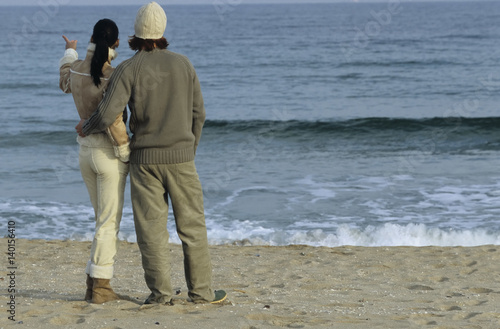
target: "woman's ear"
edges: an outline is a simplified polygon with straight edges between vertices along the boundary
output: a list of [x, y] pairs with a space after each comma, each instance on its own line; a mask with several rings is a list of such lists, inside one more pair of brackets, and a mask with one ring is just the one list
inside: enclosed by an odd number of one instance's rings
[[120, 41], [119, 43], [119, 39], [118, 38], [114, 45], [110, 47], [110, 48], [114, 49], [119, 47]]

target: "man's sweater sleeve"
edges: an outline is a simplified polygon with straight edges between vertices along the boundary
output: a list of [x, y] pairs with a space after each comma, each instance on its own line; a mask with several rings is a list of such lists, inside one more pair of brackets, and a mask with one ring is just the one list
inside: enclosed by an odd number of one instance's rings
[[103, 131], [114, 123], [118, 115], [123, 112], [131, 96], [133, 84], [133, 70], [131, 70], [131, 61], [126, 61], [117, 66], [111, 76], [107, 90], [103, 99], [98, 106], [96, 110], [84, 124], [82, 130], [85, 135], [89, 135], [95, 133]]
[[193, 110], [193, 116], [192, 131], [195, 137], [195, 142], [194, 149], [196, 153], [197, 147], [201, 138], [202, 129], [205, 121], [206, 114], [204, 106], [203, 96], [202, 95], [200, 83], [197, 76], [195, 71], [194, 75]]

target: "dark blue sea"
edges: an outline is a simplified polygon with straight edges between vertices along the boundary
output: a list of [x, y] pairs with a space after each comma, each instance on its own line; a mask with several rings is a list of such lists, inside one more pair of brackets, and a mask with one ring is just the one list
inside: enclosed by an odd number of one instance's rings
[[[204, 188], [206, 218], [210, 244], [307, 245], [318, 246], [471, 245], [500, 244], [500, 2], [408, 2], [272, 5], [247, 5], [236, 0], [223, 6], [165, 6], [168, 18], [166, 34], [170, 50], [187, 55], [197, 70], [205, 100], [207, 120], [195, 162]], [[17, 238], [89, 240], [93, 234], [93, 212], [78, 166], [78, 149], [74, 127], [79, 120], [71, 95], [62, 94], [58, 87], [58, 62], [64, 51], [63, 34], [78, 41], [79, 57], [84, 57], [94, 23], [101, 18], [111, 18], [119, 24], [121, 43], [114, 66], [134, 54], [127, 47], [138, 6], [78, 7], [63, 4], [33, 7], [1, 7], [0, 70], [0, 217], [5, 236], [8, 221], [15, 221]], [[120, 239], [136, 241], [128, 186]], [[172, 214], [169, 223], [173, 243], [177, 241]]]

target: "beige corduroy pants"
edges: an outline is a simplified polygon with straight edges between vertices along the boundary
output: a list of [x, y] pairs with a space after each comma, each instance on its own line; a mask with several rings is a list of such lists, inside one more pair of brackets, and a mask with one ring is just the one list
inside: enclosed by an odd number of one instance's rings
[[169, 234], [167, 229], [168, 197], [170, 197], [178, 235], [182, 243], [184, 258], [184, 269], [188, 290], [188, 296], [194, 301], [213, 301], [214, 295], [212, 288], [212, 273], [211, 262], [208, 247], [207, 232], [205, 222], [202, 187], [193, 161], [175, 164], [130, 164], [131, 195], [137, 239], [141, 253], [146, 283], [151, 291], [148, 301], [152, 303], [168, 303], [173, 296], [170, 278], [171, 263], [170, 265]]

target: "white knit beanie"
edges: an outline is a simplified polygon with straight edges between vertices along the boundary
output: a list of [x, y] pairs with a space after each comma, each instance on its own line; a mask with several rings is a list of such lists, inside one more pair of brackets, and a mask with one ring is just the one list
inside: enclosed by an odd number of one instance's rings
[[142, 39], [158, 39], [162, 38], [166, 28], [167, 22], [167, 18], [165, 12], [159, 4], [155, 2], [150, 2], [150, 3], [141, 7], [138, 12], [136, 18], [134, 26], [135, 32], [135, 36]]

